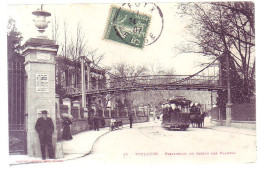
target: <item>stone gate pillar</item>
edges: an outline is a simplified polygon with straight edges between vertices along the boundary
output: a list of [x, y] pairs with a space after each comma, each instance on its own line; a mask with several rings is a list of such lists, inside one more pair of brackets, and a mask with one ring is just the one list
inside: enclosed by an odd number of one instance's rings
[[26, 114], [28, 114], [28, 118], [27, 146], [27, 152], [29, 156], [41, 157], [40, 145], [38, 135], [35, 129], [35, 124], [37, 120], [41, 115], [42, 110], [48, 110], [48, 117], [52, 118], [54, 125], [55, 129], [53, 135], [53, 146], [55, 146], [57, 139], [55, 102], [55, 57], [57, 53], [58, 46], [54, 44], [54, 41], [46, 39], [38, 38], [32, 38], [27, 40], [23, 46], [23, 55], [25, 58], [25, 68], [27, 77], [26, 96]]
[[38, 135], [35, 129], [35, 125], [37, 120], [41, 115], [42, 110], [48, 110], [48, 117], [52, 118], [54, 125], [54, 132], [52, 136], [54, 149], [55, 149], [57, 138], [56, 120], [55, 95], [55, 56], [57, 55], [58, 47], [53, 40], [49, 40], [45, 34], [44, 35], [45, 30], [48, 26], [48, 21], [46, 21], [46, 17], [50, 16], [51, 14], [43, 10], [41, 5], [41, 10], [37, 10], [31, 13], [36, 16], [35, 25], [38, 29], [38, 34], [36, 38], [31, 38], [24, 43], [23, 48], [23, 55], [25, 58], [25, 68], [27, 77], [26, 82], [25, 96], [26, 100], [26, 114], [28, 115], [27, 126], [27, 155], [35, 157], [41, 157], [40, 143]]

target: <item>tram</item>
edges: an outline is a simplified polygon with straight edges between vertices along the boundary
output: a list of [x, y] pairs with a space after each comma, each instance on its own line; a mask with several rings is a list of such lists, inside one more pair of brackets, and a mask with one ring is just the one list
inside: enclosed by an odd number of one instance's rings
[[162, 122], [161, 126], [164, 128], [172, 130], [177, 128], [178, 129], [185, 130], [189, 127], [190, 123], [190, 108], [191, 100], [188, 100], [183, 97], [176, 97], [175, 99], [169, 100], [161, 106], [164, 108], [162, 110], [163, 114], [162, 118]]

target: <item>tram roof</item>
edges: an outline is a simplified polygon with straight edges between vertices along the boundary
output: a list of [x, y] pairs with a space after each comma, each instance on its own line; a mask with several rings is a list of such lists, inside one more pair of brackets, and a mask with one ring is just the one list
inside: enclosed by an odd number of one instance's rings
[[190, 105], [192, 101], [190, 100], [185, 99], [181, 98], [177, 98], [175, 99], [169, 100], [169, 102], [167, 103], [174, 104], [184, 106]]

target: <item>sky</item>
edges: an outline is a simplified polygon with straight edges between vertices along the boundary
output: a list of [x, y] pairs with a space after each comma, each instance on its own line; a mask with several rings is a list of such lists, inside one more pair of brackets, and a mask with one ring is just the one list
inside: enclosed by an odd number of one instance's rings
[[[155, 3], [162, 10], [164, 23], [162, 32], [157, 41], [152, 44], [141, 49], [132, 47], [124, 44], [114, 42], [110, 40], [104, 40], [104, 33], [106, 29], [107, 19], [109, 16], [109, 10], [112, 5], [108, 3], [104, 4], [60, 4], [44, 5], [43, 9], [51, 13], [53, 15], [47, 19], [52, 22], [54, 16], [56, 16], [61, 23], [60, 28], [61, 32], [59, 38], [62, 39], [62, 24], [63, 20], [68, 21], [68, 29], [70, 35], [75, 35], [77, 23], [80, 22], [85, 34], [85, 39], [87, 42], [87, 49], [90, 50], [98, 49], [97, 54], [105, 54], [105, 58], [101, 61], [100, 66], [111, 66], [116, 63], [123, 62], [136, 66], [143, 65], [147, 65], [148, 67], [159, 68], [159, 67], [168, 70], [175, 70], [175, 73], [181, 75], [192, 74], [200, 70], [202, 68], [197, 66], [199, 63], [208, 61], [206, 56], [202, 57], [196, 54], [178, 54], [176, 48], [182, 43], [187, 43], [186, 39], [190, 36], [185, 26], [187, 26], [188, 20], [186, 21], [177, 14], [177, 10], [178, 4], [173, 2], [171, 3]], [[41, 6], [39, 5], [12, 4], [8, 6], [8, 17], [13, 18], [16, 22], [17, 27], [24, 37], [23, 42], [31, 37], [36, 35], [37, 31], [34, 25], [32, 11], [34, 11]], [[154, 13], [153, 12], [151, 24], [149, 29], [155, 34], [159, 35], [162, 23], [158, 14]], [[51, 37], [51, 27], [49, 23], [49, 27], [46, 29], [46, 33], [50, 39]], [[121, 4], [116, 4], [117, 6], [121, 6]], [[143, 8], [140, 10], [147, 10]]]

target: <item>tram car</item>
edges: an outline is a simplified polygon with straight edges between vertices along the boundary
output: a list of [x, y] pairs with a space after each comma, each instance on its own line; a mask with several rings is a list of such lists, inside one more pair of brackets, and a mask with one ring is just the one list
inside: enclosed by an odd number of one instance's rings
[[161, 126], [164, 128], [172, 130], [173, 129], [178, 129], [185, 130], [189, 127], [190, 123], [190, 113], [189, 115], [191, 101], [189, 100], [187, 100], [183, 97], [179, 97], [171, 100], [168, 100], [168, 102], [164, 103], [162, 107], [163, 107], [162, 112], [163, 110], [162, 122]]

